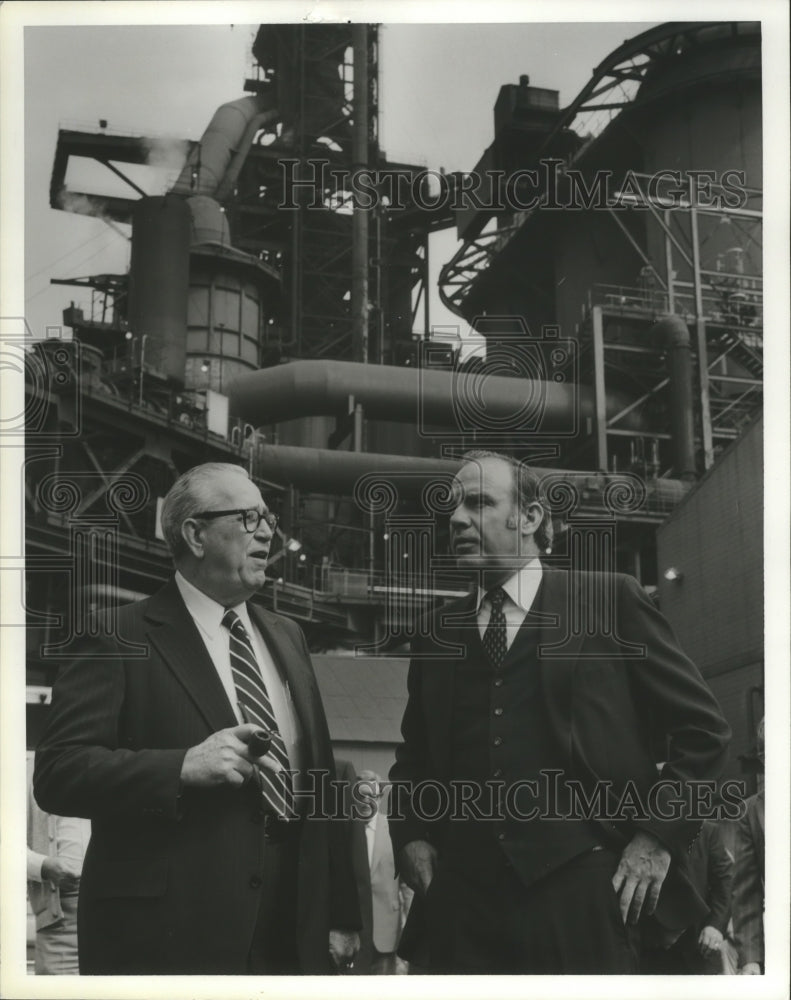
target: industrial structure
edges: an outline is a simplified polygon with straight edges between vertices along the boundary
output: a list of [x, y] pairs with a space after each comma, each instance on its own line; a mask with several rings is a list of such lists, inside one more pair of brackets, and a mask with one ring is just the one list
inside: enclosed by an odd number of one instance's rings
[[[560, 109], [557, 93], [521, 82], [503, 86], [494, 109], [494, 140], [470, 175], [447, 175], [444, 199], [423, 190], [420, 167], [388, 162], [378, 145], [378, 29], [365, 24], [261, 25], [252, 49], [257, 65], [244, 97], [218, 108], [199, 142], [185, 142], [185, 164], [165, 195], [149, 198], [122, 171], [126, 163], [146, 163], [151, 139], [61, 129], [52, 174], [50, 205], [133, 225], [130, 274], [58, 279], [93, 291], [91, 311], [71, 305], [63, 313], [74, 339], [39, 342], [28, 358], [27, 605], [31, 610], [29, 684], [48, 686], [92, 607], [106, 607], [110, 629], [113, 604], [152, 592], [169, 572], [170, 561], [157, 529], [158, 502], [181, 471], [206, 459], [244, 463], [281, 516], [280, 542], [261, 601], [301, 621], [314, 652], [342, 649], [380, 657], [402, 652], [426, 607], [464, 588], [445, 554], [448, 479], [471, 444], [509, 451], [540, 468], [559, 533], [553, 558], [571, 560], [585, 532], [607, 538], [605, 567], [630, 571], [651, 588], [661, 582], [655, 534], [699, 477], [708, 474], [760, 412], [762, 376], [761, 143], [761, 25], [739, 22], [664, 24], [628, 41], [603, 62], [575, 101]], [[486, 339], [486, 350], [464, 361], [431, 337], [427, 284], [429, 235], [455, 225], [461, 246], [441, 272], [443, 301]], [[68, 190], [65, 181], [71, 156], [102, 162], [133, 188], [127, 199]], [[408, 177], [406, 202], [385, 197], [386, 179]], [[458, 204], [470, 181], [487, 197]], [[345, 742], [367, 741], [351, 726]], [[367, 200], [355, 177], [369, 179]], [[730, 722], [745, 734], [747, 716]]]

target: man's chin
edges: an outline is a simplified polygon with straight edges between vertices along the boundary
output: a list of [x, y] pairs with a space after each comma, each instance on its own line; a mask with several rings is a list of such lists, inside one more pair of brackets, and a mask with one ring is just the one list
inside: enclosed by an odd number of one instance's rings
[[457, 566], [462, 567], [476, 568], [485, 564], [484, 556], [479, 551], [470, 548], [454, 551], [454, 556]]
[[253, 573], [248, 574], [244, 581], [247, 587], [254, 593], [260, 590], [265, 584], [267, 579], [267, 575], [265, 569], [260, 569]]

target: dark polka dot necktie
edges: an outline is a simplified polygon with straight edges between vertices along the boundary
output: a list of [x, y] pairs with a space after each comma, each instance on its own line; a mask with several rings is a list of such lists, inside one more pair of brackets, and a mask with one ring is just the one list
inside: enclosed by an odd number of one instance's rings
[[505, 657], [507, 650], [507, 637], [506, 618], [503, 610], [503, 606], [506, 596], [505, 591], [500, 587], [496, 587], [487, 593], [486, 598], [489, 602], [491, 607], [491, 614], [482, 641], [486, 651], [496, 669], [500, 667]]
[[289, 760], [283, 739], [278, 730], [270, 699], [247, 631], [242, 621], [233, 609], [226, 609], [221, 623], [230, 633], [229, 647], [231, 668], [238, 699], [251, 720], [272, 734], [270, 753], [281, 765], [284, 770], [277, 774], [264, 767], [259, 768], [262, 795], [274, 813], [286, 819], [295, 818], [293, 787], [289, 770]]

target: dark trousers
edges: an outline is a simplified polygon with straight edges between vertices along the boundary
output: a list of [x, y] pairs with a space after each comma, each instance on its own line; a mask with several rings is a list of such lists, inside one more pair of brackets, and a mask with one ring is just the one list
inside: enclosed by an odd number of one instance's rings
[[264, 975], [292, 975], [300, 973], [297, 944], [296, 903], [297, 891], [297, 863], [299, 839], [299, 831], [295, 828], [293, 833], [280, 831], [274, 839], [265, 840], [261, 877], [262, 883], [259, 911], [248, 958], [248, 973]]
[[699, 931], [697, 927], [687, 929], [671, 947], [666, 949], [653, 948], [644, 950], [641, 959], [641, 969], [645, 974], [662, 975], [723, 975], [722, 960], [720, 953], [705, 958], [698, 952], [698, 941]]
[[617, 896], [610, 883], [620, 857], [607, 849], [579, 855], [527, 888], [504, 861], [494, 878], [485, 883], [472, 871], [441, 861], [426, 897], [430, 973], [446, 974], [635, 974], [638, 970], [637, 930], [622, 923]]

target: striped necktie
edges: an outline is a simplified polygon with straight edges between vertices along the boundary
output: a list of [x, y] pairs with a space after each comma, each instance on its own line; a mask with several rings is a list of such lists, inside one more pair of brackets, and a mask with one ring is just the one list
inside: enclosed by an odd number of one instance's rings
[[265, 767], [259, 768], [262, 795], [275, 814], [287, 819], [295, 818], [293, 786], [289, 770], [289, 762], [283, 739], [278, 730], [272, 706], [247, 630], [234, 609], [226, 609], [221, 623], [229, 632], [229, 648], [231, 668], [238, 699], [250, 720], [272, 734], [271, 755], [280, 763], [284, 770], [277, 775]]
[[499, 586], [489, 591], [486, 596], [491, 606], [490, 618], [482, 639], [483, 645], [496, 670], [500, 667], [506, 655], [507, 649], [507, 632], [506, 619], [503, 607], [506, 596], [505, 591]]

